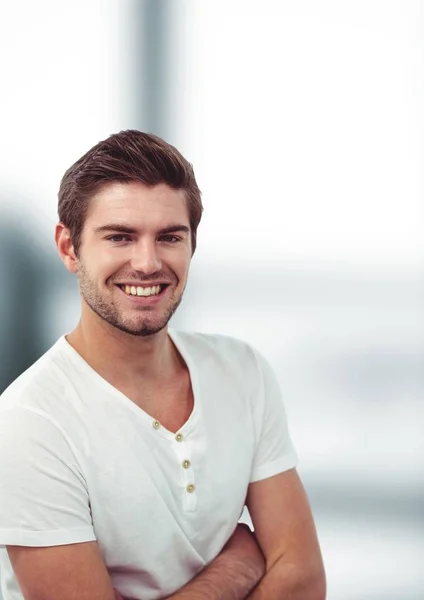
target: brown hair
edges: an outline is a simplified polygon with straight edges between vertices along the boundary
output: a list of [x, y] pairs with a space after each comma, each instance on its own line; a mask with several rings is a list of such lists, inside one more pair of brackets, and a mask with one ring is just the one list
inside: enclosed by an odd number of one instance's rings
[[200, 191], [197, 185], [192, 166], [175, 147], [154, 135], [135, 130], [127, 130], [110, 136], [93, 147], [67, 170], [62, 179], [58, 195], [58, 209], [59, 219], [69, 230], [76, 255], [78, 256], [82, 232], [90, 198], [106, 184], [116, 181], [124, 182], [139, 181], [149, 186], [153, 186], [163, 183], [176, 190], [182, 189], [186, 192], [191, 234], [192, 253], [196, 247], [196, 234], [203, 210]]

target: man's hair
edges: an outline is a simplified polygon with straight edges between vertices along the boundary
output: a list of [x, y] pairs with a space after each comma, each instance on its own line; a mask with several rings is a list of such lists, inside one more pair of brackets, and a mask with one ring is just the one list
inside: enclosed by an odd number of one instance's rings
[[127, 130], [110, 136], [93, 147], [67, 170], [62, 179], [58, 195], [58, 208], [59, 220], [69, 229], [75, 253], [78, 257], [81, 241], [81, 237], [90, 199], [106, 185], [113, 182], [125, 182], [138, 181], [148, 186], [165, 184], [175, 190], [182, 190], [186, 192], [190, 226], [192, 251], [194, 253], [196, 246], [196, 234], [203, 210], [200, 191], [197, 184], [192, 166], [176, 148], [155, 135], [135, 130]]

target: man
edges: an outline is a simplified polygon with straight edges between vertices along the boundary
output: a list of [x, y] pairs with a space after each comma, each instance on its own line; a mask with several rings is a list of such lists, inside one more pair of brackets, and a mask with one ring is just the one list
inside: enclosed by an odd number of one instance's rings
[[[295, 468], [297, 459], [288, 434], [284, 409], [274, 375], [263, 357], [245, 343], [223, 336], [182, 333], [168, 329], [168, 322], [181, 301], [196, 243], [196, 232], [203, 208], [192, 168], [176, 149], [159, 138], [136, 131], [124, 131], [96, 145], [64, 174], [59, 193], [59, 223], [54, 234], [59, 254], [67, 269], [78, 276], [81, 298], [81, 318], [75, 330], [63, 337], [3, 393], [0, 405], [0, 527], [2, 590], [5, 600], [111, 600], [115, 598], [154, 599], [259, 599], [324, 600], [325, 580], [321, 556], [309, 505]], [[256, 535], [237, 522], [245, 505], [249, 510]]]

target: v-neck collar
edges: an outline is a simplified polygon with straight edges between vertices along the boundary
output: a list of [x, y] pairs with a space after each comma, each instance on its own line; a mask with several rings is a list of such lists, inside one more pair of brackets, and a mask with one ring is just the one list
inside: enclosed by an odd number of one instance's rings
[[[124, 403], [131, 410], [147, 425], [151, 428], [155, 418], [142, 409], [125, 394], [119, 390], [98, 373], [73, 347], [67, 340], [65, 334], [58, 339], [58, 344], [73, 361], [81, 369], [98, 385], [107, 391], [109, 395]], [[169, 328], [167, 333], [179, 353], [183, 359], [187, 367], [191, 383], [193, 395], [193, 409], [187, 421], [179, 428], [178, 433], [181, 432], [184, 436], [188, 434], [197, 420], [200, 408], [199, 403], [199, 385], [197, 368], [193, 360], [183, 342], [180, 335], [174, 330]], [[170, 431], [162, 425], [157, 431], [157, 433], [169, 439], [174, 440], [176, 433]]]

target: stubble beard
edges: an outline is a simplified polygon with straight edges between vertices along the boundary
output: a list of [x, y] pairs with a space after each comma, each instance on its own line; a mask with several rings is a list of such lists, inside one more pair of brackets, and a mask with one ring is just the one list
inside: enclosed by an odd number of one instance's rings
[[89, 308], [103, 320], [112, 326], [130, 335], [143, 337], [153, 335], [165, 328], [181, 302], [185, 288], [185, 286], [179, 295], [165, 310], [163, 314], [153, 319], [149, 319], [149, 312], [140, 310], [140, 318], [130, 319], [124, 317], [114, 303], [112, 297], [109, 302], [94, 283], [81, 261], [78, 266], [77, 272], [80, 288], [80, 294]]

